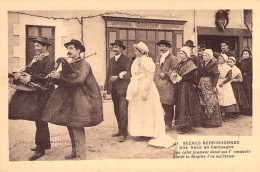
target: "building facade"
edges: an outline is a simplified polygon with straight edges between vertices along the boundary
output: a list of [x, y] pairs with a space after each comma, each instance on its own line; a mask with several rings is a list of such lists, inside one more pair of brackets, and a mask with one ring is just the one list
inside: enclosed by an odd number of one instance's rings
[[13, 72], [18, 71], [31, 61], [33, 54], [31, 39], [40, 36], [49, 38], [52, 43], [49, 50], [54, 60], [60, 57], [66, 57], [66, 48], [62, 45], [72, 39], [77, 39], [82, 41], [86, 48], [85, 57], [96, 52], [98, 54], [90, 56], [86, 59], [90, 64], [98, 83], [101, 87], [104, 85], [108, 61], [114, 55], [110, 43], [117, 39], [122, 40], [127, 48], [124, 52], [128, 57], [134, 56], [133, 44], [143, 41], [148, 45], [150, 51], [149, 54], [154, 59], [159, 53], [156, 42], [162, 39], [166, 39], [172, 43], [171, 53], [178, 56], [178, 51], [186, 40], [190, 40], [194, 41], [196, 48], [198, 44], [205, 43], [207, 47], [213, 49], [213, 51], [220, 52], [220, 42], [225, 39], [231, 43], [230, 48], [239, 55], [243, 48], [248, 47], [252, 48], [252, 10], [244, 10], [230, 10], [228, 13], [228, 23], [226, 18], [217, 21], [224, 26], [222, 31], [216, 27], [216, 17], [219, 10], [184, 10], [162, 11], [116, 11], [8, 11], [8, 38], [9, 42], [8, 51], [9, 58], [8, 72]]

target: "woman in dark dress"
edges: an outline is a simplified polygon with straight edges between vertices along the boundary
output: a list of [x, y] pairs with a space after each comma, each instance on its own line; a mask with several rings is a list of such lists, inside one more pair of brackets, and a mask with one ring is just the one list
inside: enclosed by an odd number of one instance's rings
[[211, 49], [207, 49], [204, 51], [203, 58], [203, 62], [201, 72], [201, 76], [199, 85], [200, 91], [201, 89], [200, 96], [200, 101], [203, 107], [205, 114], [204, 112], [203, 121], [203, 127], [209, 128], [210, 127], [218, 127], [222, 125], [221, 113], [218, 101], [216, 90], [216, 86], [218, 81], [219, 75], [218, 64], [217, 60], [213, 57], [213, 53]]
[[248, 49], [244, 49], [241, 54], [242, 58], [240, 62], [239, 64], [238, 62], [238, 66], [240, 69], [242, 74], [243, 80], [242, 85], [244, 89], [245, 93], [246, 94], [250, 109], [249, 107], [249, 110], [247, 112], [248, 115], [252, 115], [252, 54], [250, 50]]
[[180, 52], [179, 54], [181, 58], [181, 61], [178, 66], [175, 72], [178, 73], [170, 76], [176, 75], [174, 76], [176, 77], [171, 77], [171, 79], [176, 86], [177, 87], [176, 94], [177, 96], [176, 109], [175, 124], [177, 127], [178, 132], [181, 134], [187, 133], [191, 128], [192, 127], [200, 127], [201, 125], [201, 119], [203, 112], [203, 110], [200, 104], [200, 102], [198, 94], [196, 89], [196, 85], [198, 85], [197, 67], [196, 66], [190, 58], [190, 49], [187, 47], [183, 47]]
[[[239, 68], [235, 65], [236, 63], [236, 58], [231, 56], [230, 58], [229, 56], [228, 64], [231, 68], [232, 72], [232, 80], [230, 82], [238, 105], [241, 112], [243, 113], [247, 112], [250, 107], [245, 93], [243, 87], [241, 83], [243, 80], [242, 74]], [[233, 114], [233, 118], [237, 118], [237, 114], [235, 117]]]

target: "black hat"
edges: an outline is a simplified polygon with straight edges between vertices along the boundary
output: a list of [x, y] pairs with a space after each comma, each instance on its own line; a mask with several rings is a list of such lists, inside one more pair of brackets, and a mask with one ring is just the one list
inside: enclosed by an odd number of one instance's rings
[[206, 45], [204, 44], [200, 44], [199, 46], [198, 44], [198, 49], [201, 50], [205, 50], [206, 49]]
[[123, 43], [123, 42], [119, 40], [115, 40], [115, 42], [114, 43], [110, 43], [111, 46], [117, 45], [123, 48], [124, 51], [126, 49], [126, 47]]
[[39, 37], [39, 38], [34, 39], [31, 41], [35, 43], [36, 42], [37, 42], [41, 44], [46, 45], [48, 48], [51, 44], [48, 39], [43, 37]]
[[64, 44], [64, 45], [67, 49], [69, 45], [71, 45], [78, 46], [81, 52], [85, 52], [85, 48], [84, 45], [82, 45], [80, 41], [73, 39], [71, 41]]
[[195, 47], [193, 41], [191, 40], [187, 40], [183, 46], [194, 47]]
[[159, 40], [161, 41], [157, 42], [157, 45], [160, 46], [162, 44], [166, 45], [167, 47], [171, 48], [172, 44], [171, 46], [171, 43], [166, 40]]

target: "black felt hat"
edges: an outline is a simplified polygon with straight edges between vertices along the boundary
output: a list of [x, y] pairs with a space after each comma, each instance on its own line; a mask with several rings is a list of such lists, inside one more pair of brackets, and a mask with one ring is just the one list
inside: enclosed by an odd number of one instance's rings
[[116, 45], [117, 45], [123, 48], [124, 51], [126, 48], [126, 47], [123, 43], [123, 42], [119, 40], [115, 40], [115, 42], [114, 43], [110, 43], [111, 46]]
[[191, 40], [187, 40], [183, 46], [194, 47], [195, 47], [194, 44], [195, 43]]
[[172, 44], [171, 46], [171, 43], [166, 40], [159, 40], [161, 41], [157, 42], [157, 45], [160, 46], [162, 44], [166, 45], [167, 47], [171, 48]]
[[39, 37], [39, 38], [34, 39], [31, 41], [35, 43], [36, 42], [37, 42], [41, 44], [46, 45], [48, 48], [51, 44], [48, 39], [43, 37]]
[[85, 48], [83, 44], [82, 46], [82, 43], [80, 41], [73, 39], [71, 41], [64, 44], [64, 45], [67, 49], [69, 45], [73, 45], [79, 47], [79, 48], [81, 52], [85, 52]]

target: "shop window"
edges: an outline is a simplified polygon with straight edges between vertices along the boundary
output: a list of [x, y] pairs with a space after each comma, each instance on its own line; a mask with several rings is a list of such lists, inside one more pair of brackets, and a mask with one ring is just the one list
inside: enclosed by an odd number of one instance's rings
[[172, 48], [169, 50], [171, 54], [177, 55], [177, 53], [180, 49], [182, 47], [183, 41], [183, 32], [181, 31], [169, 31], [155, 30], [133, 29], [110, 28], [107, 28], [108, 37], [107, 38], [107, 50], [108, 60], [114, 56], [111, 45], [109, 44], [113, 42], [117, 39], [121, 40], [127, 48], [122, 52], [125, 53], [128, 57], [132, 57], [134, 56], [134, 52], [133, 45], [141, 41], [147, 44], [147, 45], [149, 49], [149, 56], [153, 58], [155, 61], [155, 57], [160, 55], [159, 49], [156, 43], [160, 40], [165, 39], [169, 41], [172, 45]]
[[34, 26], [28, 25], [26, 27], [26, 64], [29, 64], [32, 60], [32, 59], [35, 55], [33, 42], [31, 42], [32, 40], [38, 37], [44, 37], [48, 38], [51, 44], [51, 46], [49, 46], [48, 51], [50, 53], [50, 57], [54, 62], [55, 56], [55, 27], [38, 26]]

